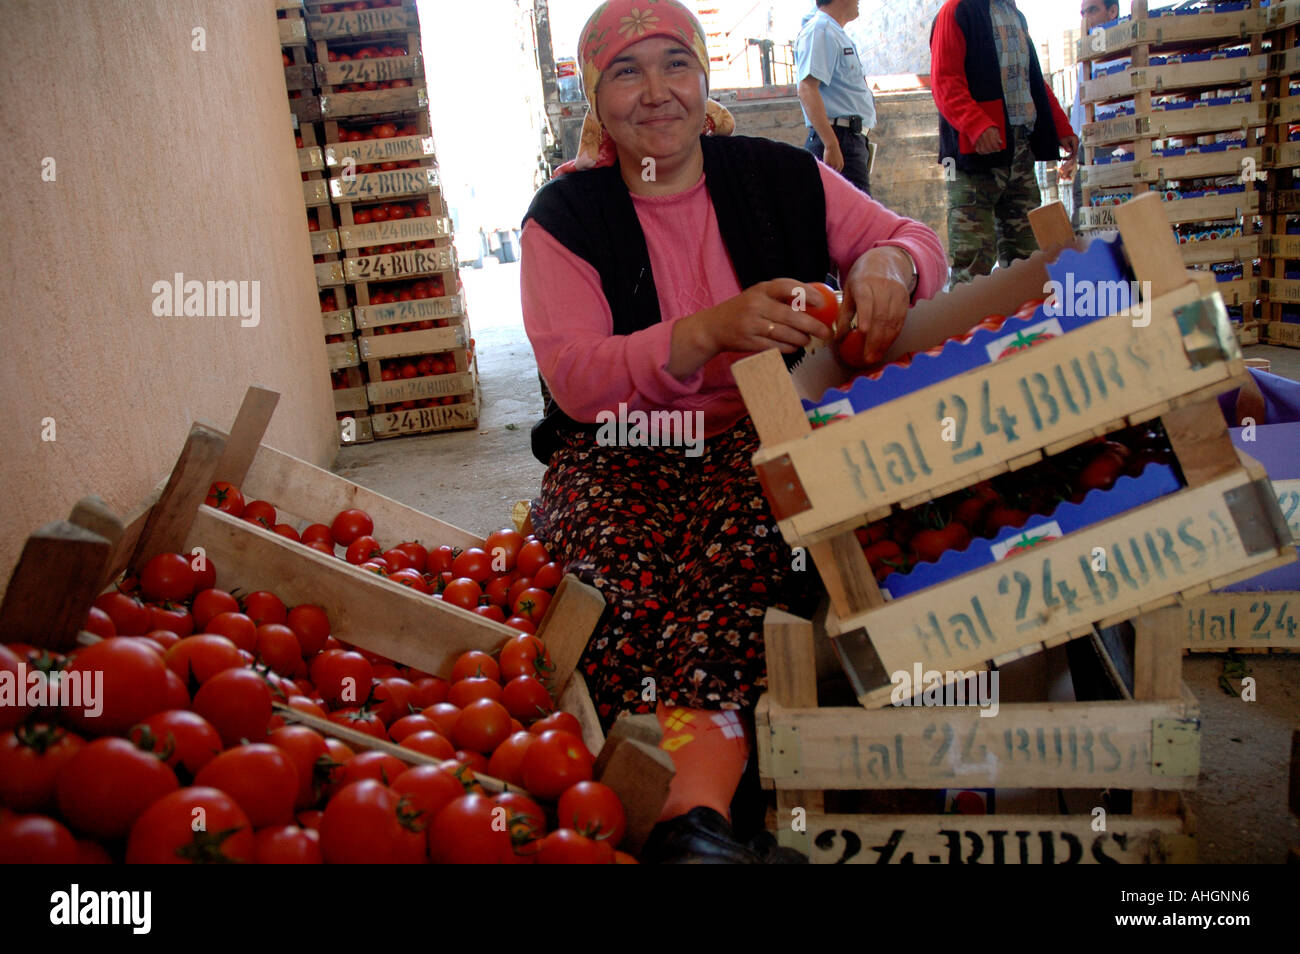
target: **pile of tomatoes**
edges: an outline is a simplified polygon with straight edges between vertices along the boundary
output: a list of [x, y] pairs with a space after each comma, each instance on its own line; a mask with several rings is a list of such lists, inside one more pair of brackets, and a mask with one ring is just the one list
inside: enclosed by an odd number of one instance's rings
[[[592, 757], [572, 716], [557, 711], [545, 681], [552, 669], [545, 646], [526, 632], [508, 641], [497, 656], [466, 652], [445, 680], [338, 642], [323, 609], [309, 604], [289, 607], [267, 590], [238, 596], [216, 587], [216, 569], [205, 559], [164, 552], [96, 600], [83, 628], [99, 640], [65, 655], [15, 643], [0, 647], [0, 667], [17, 677], [21, 666], [69, 681], [100, 680], [97, 702], [79, 696], [0, 708], [0, 862], [257, 863], [612, 862], [625, 827], [624, 809], [612, 789], [592, 780]], [[383, 751], [353, 748], [273, 711], [273, 703], [329, 720], [439, 760], [413, 766]], [[508, 784], [504, 793], [489, 796], [475, 774], [491, 772]]]
[[375, 539], [373, 518], [360, 509], [348, 509], [337, 514], [329, 525], [314, 522], [300, 531], [291, 524], [280, 521], [274, 504], [261, 500], [245, 501], [242, 493], [231, 483], [217, 480], [210, 487], [204, 503], [281, 535], [425, 594], [526, 632], [535, 632], [564, 573], [537, 538], [508, 528], [489, 533], [482, 547], [456, 548], [446, 545], [428, 548], [413, 540], [385, 548]]
[[900, 510], [855, 532], [878, 581], [894, 572], [907, 573], [918, 562], [935, 562], [948, 550], [962, 551], [976, 538], [993, 539], [1006, 527], [1020, 528], [1035, 515], [1048, 516], [1063, 502], [1080, 503], [1091, 490], [1109, 491], [1121, 476], [1139, 477], [1148, 464], [1176, 465], [1176, 458], [1159, 419], [1094, 439], [1022, 469], [998, 476], [910, 509]]

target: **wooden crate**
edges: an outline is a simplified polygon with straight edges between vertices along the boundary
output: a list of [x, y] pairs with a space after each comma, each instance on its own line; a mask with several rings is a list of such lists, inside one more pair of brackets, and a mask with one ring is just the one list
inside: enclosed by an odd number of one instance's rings
[[1131, 17], [1100, 32], [1082, 36], [1076, 43], [1076, 59], [1088, 61], [1109, 58], [1141, 44], [1164, 46], [1203, 44], [1212, 41], [1226, 42], [1248, 39], [1266, 26], [1266, 11], [1257, 8], [1221, 13], [1211, 10], [1193, 15], [1164, 16], [1150, 17], [1145, 8], [1134, 11]]
[[1152, 625], [1176, 633], [1181, 648], [1194, 652], [1267, 652], [1273, 650], [1295, 652], [1300, 646], [1300, 592], [1278, 591], [1208, 593], [1179, 605], [1159, 610], [1149, 616]]
[[1277, 321], [1268, 323], [1266, 332], [1267, 338], [1266, 344], [1296, 348], [1300, 348], [1300, 324], [1278, 322]]
[[[1179, 652], [1167, 637], [1140, 630], [1135, 702], [1033, 702], [1000, 704], [996, 717], [986, 719], [973, 707], [902, 707], [870, 712], [856, 707], [819, 707], [814, 623], [769, 609], [764, 625], [769, 687], [756, 710], [756, 745], [761, 783], [775, 791], [777, 804], [768, 824], [781, 843], [808, 853], [814, 863], [1161, 863], [1195, 861], [1194, 821], [1179, 805], [1178, 792], [1194, 788], [1199, 770], [1199, 720], [1195, 699], [1177, 677]], [[946, 789], [981, 789], [1020, 796], [1012, 814], [961, 815], [836, 812], [827, 808], [830, 793], [909, 790], [904, 794]], [[1092, 805], [1101, 805], [1101, 790], [1138, 788], [1133, 815], [1110, 814], [1099, 832], [1095, 812], [1071, 815], [1041, 812], [1060, 789], [1087, 790]]]
[[314, 40], [357, 40], [407, 34], [411, 32], [418, 34], [420, 28], [414, 0], [408, 0], [401, 6], [326, 14], [310, 11], [307, 22], [307, 33]]

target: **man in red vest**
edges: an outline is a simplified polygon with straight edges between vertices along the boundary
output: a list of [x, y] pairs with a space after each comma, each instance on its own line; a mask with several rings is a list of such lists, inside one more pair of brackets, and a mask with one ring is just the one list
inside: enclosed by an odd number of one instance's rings
[[1075, 156], [1079, 141], [1054, 94], [1045, 82], [1024, 17], [1013, 0], [946, 0], [933, 23], [931, 37], [931, 83], [940, 118], [940, 159], [947, 179], [949, 252], [953, 284], [990, 272], [996, 261], [1005, 267], [1014, 259], [1028, 257], [1037, 249], [1026, 215], [1041, 202], [1033, 163]]

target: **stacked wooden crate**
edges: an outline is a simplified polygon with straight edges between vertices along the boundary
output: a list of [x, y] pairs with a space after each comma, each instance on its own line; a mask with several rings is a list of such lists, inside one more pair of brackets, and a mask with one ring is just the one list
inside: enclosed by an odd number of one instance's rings
[[[834, 398], [845, 373], [805, 361], [801, 386], [817, 407], [806, 411], [776, 351], [738, 362], [735, 375], [763, 444], [753, 460], [786, 541], [810, 556], [830, 596], [821, 624], [862, 708], [819, 706], [814, 625], [770, 612], [765, 632], [770, 690], [757, 712], [760, 776], [778, 794], [774, 831], [825, 862], [1151, 862], [1194, 858], [1194, 823], [1176, 795], [1195, 786], [1199, 768], [1199, 721], [1195, 701], [1180, 681], [1180, 634], [1139, 621], [1132, 702], [1016, 701], [988, 715], [974, 708], [882, 707], [912, 698], [898, 674], [939, 680], [939, 701], [980, 671], [998, 670], [1111, 624], [1154, 611], [1295, 560], [1289, 532], [1263, 468], [1234, 450], [1214, 397], [1241, 384], [1245, 366], [1212, 280], [1191, 281], [1159, 198], [1147, 195], [1116, 209], [1123, 254], [1136, 280], [1149, 291], [1141, 320], [1116, 311], [1063, 333], [1034, 333], [1035, 345], [990, 350], [990, 361], [812, 430], [809, 417]], [[1132, 425], [1158, 419], [1173, 448], [1181, 488], [1073, 532], [1042, 533], [980, 567], [886, 602], [854, 529]], [[1043, 288], [1051, 255], [1041, 254], [919, 305], [890, 354], [918, 353], [902, 375], [915, 373], [922, 352], [977, 326], [984, 314], [1012, 314], [1029, 290]], [[862, 792], [986, 788], [1010, 814], [958, 818], [922, 808], [917, 814], [852, 814], [841, 806]], [[1032, 217], [1041, 246], [1059, 251], [1071, 286], [1092, 281], [1064, 256], [1087, 255], [1058, 208]], [[1034, 814], [1042, 803], [1004, 798], [1020, 788], [1050, 793], [1052, 813]], [[1133, 789], [1131, 806], [1101, 793]]]
[[442, 190], [431, 133], [418, 18], [413, 0], [404, 0], [357, 10], [354, 5], [308, 3], [308, 32], [313, 44], [321, 104], [324, 156], [342, 260], [318, 265], [318, 281], [335, 289], [337, 307], [350, 310], [357, 365], [334, 384], [349, 413], [360, 422], [363, 412], [371, 434], [377, 438], [477, 427], [479, 398], [476, 365], [458, 272], [451, 224]]
[[1271, 45], [1270, 114], [1269, 143], [1273, 153], [1264, 220], [1266, 236], [1264, 268], [1267, 275], [1267, 303], [1264, 310], [1265, 334], [1269, 344], [1300, 347], [1300, 193], [1296, 189], [1297, 170], [1300, 166], [1300, 3], [1290, 0], [1268, 8], [1267, 35]]
[[1149, 10], [1146, 0], [1134, 0], [1132, 15], [1079, 40], [1078, 58], [1089, 63], [1092, 75], [1080, 90], [1088, 113], [1082, 136], [1084, 160], [1081, 170], [1084, 200], [1081, 223], [1085, 229], [1113, 229], [1113, 206], [1150, 190], [1163, 195], [1168, 220], [1175, 226], [1186, 264], [1213, 272], [1244, 342], [1257, 341], [1262, 285], [1259, 267], [1265, 238], [1260, 234], [1261, 191], [1270, 154], [1264, 146], [1268, 115], [1266, 81], [1270, 74], [1270, 60], [1263, 52], [1267, 13], [1256, 0], [1208, 4], [1189, 11]]

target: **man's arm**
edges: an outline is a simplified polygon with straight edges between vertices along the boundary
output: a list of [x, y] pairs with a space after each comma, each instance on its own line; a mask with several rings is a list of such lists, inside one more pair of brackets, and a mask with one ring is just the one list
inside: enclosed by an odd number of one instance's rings
[[799, 82], [797, 90], [798, 97], [813, 128], [825, 146], [824, 162], [837, 171], [843, 170], [844, 160], [834, 130], [827, 115], [824, 102], [820, 92], [820, 82], [816, 77], [809, 75]]
[[1001, 129], [975, 102], [970, 93], [965, 71], [966, 38], [955, 18], [956, 3], [945, 3], [937, 16], [931, 39], [931, 85], [937, 109], [956, 129], [972, 142], [984, 145], [995, 139], [994, 149], [979, 149], [980, 152], [991, 152], [1003, 147]]

